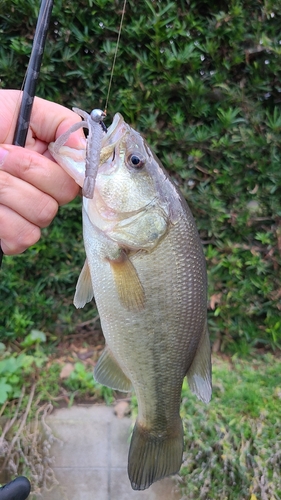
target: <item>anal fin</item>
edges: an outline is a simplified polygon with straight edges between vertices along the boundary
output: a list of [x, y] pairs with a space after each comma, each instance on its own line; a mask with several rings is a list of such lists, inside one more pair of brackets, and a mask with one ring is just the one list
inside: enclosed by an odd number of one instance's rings
[[108, 347], [106, 346], [94, 370], [94, 376], [96, 381], [113, 389], [118, 390], [122, 392], [127, 392], [131, 391], [132, 387], [131, 381], [128, 378], [124, 373]]
[[115, 283], [120, 301], [125, 308], [132, 311], [139, 311], [144, 308], [145, 298], [144, 290], [136, 270], [126, 253], [122, 251], [119, 258], [115, 260], [109, 260]]
[[211, 358], [211, 350], [209, 336], [207, 326], [206, 324], [203, 332], [192, 364], [187, 373], [187, 377], [189, 386], [192, 392], [202, 401], [209, 404], [211, 398], [212, 392]]
[[73, 302], [76, 308], [83, 308], [86, 304], [92, 300], [94, 294], [92, 284], [90, 271], [87, 259], [86, 259], [78, 280], [76, 287], [76, 290]]

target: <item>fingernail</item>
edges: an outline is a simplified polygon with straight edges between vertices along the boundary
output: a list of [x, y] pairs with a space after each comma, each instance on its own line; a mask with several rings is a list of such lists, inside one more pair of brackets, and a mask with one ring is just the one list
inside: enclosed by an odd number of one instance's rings
[[7, 156], [8, 152], [7, 150], [1, 147], [0, 148], [0, 166], [2, 166], [4, 162], [5, 157]]

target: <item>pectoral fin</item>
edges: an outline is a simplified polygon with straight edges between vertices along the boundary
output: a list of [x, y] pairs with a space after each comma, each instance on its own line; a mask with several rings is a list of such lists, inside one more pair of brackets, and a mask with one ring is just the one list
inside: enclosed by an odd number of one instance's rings
[[134, 311], [139, 311], [144, 308], [145, 298], [144, 290], [139, 278], [136, 270], [126, 253], [122, 250], [118, 259], [114, 260], [109, 260], [120, 302], [126, 309]]
[[210, 401], [212, 392], [211, 369], [211, 355], [210, 342], [207, 327], [206, 325], [200, 340], [195, 357], [190, 368], [187, 373], [187, 377], [190, 389], [200, 400], [206, 403]]
[[122, 392], [128, 392], [132, 389], [132, 385], [130, 380], [126, 376], [115, 359], [113, 355], [107, 346], [106, 346], [94, 370], [94, 376], [96, 381], [113, 389], [118, 390]]
[[76, 308], [83, 308], [86, 304], [92, 300], [94, 294], [92, 284], [90, 272], [87, 259], [86, 259], [78, 280], [76, 287], [76, 290], [73, 302]]

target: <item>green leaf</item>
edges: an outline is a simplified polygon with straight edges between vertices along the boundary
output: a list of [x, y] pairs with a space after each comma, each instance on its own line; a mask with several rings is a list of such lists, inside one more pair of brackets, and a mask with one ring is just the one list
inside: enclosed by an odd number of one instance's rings
[[8, 398], [9, 392], [13, 391], [12, 390], [12, 386], [10, 384], [6, 383], [6, 378], [0, 378], [0, 404], [4, 404]]
[[35, 344], [39, 344], [43, 342], [46, 342], [46, 336], [44, 332], [37, 330], [33, 330], [25, 337], [24, 341], [21, 342], [21, 346], [24, 347], [29, 347]]

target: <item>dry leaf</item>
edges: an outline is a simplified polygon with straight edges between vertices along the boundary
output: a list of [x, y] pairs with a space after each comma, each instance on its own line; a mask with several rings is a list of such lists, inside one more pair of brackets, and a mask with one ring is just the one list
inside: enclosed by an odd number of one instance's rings
[[81, 352], [77, 352], [77, 357], [82, 360], [85, 360], [93, 356], [94, 352], [93, 350], [88, 350], [90, 351]]
[[74, 365], [71, 363], [66, 363], [63, 367], [60, 373], [60, 379], [64, 379], [68, 378], [73, 371], [74, 369]]
[[217, 293], [219, 294], [213, 294], [210, 298], [210, 307], [213, 311], [215, 308], [216, 304], [219, 304], [222, 296], [222, 293]]

